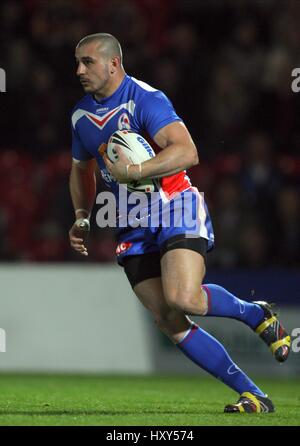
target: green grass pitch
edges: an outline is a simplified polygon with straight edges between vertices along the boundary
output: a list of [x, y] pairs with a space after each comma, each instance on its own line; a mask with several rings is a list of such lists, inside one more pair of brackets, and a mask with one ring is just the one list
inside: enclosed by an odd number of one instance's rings
[[27, 425], [31, 426], [40, 425], [56, 426], [61, 425], [150, 426], [244, 425], [300, 425], [300, 380], [283, 379], [279, 380], [256, 380], [259, 385], [271, 396], [276, 406], [276, 414], [223, 414], [225, 404], [237, 401], [237, 394], [218, 381], [208, 378], [189, 376], [116, 376], [34, 375], [0, 375], [0, 425]]

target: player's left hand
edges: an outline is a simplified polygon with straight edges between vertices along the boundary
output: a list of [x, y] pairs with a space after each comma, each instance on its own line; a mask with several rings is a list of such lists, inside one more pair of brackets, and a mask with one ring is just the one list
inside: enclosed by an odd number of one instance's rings
[[108, 157], [106, 152], [103, 153], [103, 159], [108, 170], [113, 177], [120, 183], [126, 183], [130, 181], [130, 179], [128, 173], [127, 165], [132, 164], [131, 162], [122, 151], [120, 147], [118, 145], [114, 145], [118, 156], [118, 160], [116, 162], [112, 163]]

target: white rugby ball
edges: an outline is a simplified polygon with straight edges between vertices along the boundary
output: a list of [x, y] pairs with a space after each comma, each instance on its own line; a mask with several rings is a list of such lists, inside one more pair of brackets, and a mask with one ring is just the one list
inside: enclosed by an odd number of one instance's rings
[[[118, 158], [115, 146], [118, 145], [130, 161], [134, 164], [139, 164], [154, 157], [155, 153], [153, 149], [146, 139], [134, 132], [127, 130], [118, 130], [112, 134], [108, 142], [107, 149], [107, 156], [112, 162], [116, 162]], [[140, 181], [134, 181], [127, 184], [128, 190], [132, 191], [147, 192], [151, 192], [155, 191], [155, 180], [149, 179], [145, 179]]]

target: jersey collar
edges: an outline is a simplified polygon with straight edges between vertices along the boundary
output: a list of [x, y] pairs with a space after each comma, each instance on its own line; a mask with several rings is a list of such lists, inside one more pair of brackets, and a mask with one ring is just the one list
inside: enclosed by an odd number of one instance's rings
[[114, 97], [116, 96], [123, 90], [127, 83], [130, 78], [131, 77], [126, 74], [124, 78], [118, 88], [109, 96], [104, 98], [99, 101], [96, 100], [92, 94], [92, 99], [95, 105], [100, 106], [98, 105], [102, 105], [109, 101]]

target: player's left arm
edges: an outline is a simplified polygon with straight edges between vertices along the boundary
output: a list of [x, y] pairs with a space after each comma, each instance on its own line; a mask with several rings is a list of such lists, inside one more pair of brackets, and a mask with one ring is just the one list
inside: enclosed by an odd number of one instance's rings
[[190, 134], [184, 124], [180, 121], [175, 121], [161, 128], [154, 136], [154, 140], [163, 150], [154, 157], [140, 164], [130, 164], [130, 162], [118, 147], [116, 148], [119, 158], [118, 162], [114, 164], [109, 160], [106, 154], [104, 154], [104, 160], [107, 167], [112, 174], [117, 178], [119, 182], [125, 182], [134, 180], [138, 180], [146, 178], [158, 178], [172, 175], [187, 169], [199, 163], [198, 154], [196, 147], [192, 139]]
[[119, 148], [116, 148], [118, 155], [118, 161], [112, 164], [105, 153], [104, 160], [108, 169], [119, 182], [124, 182], [149, 178], [156, 178], [169, 176], [187, 169], [199, 163], [197, 150], [189, 132], [176, 113], [170, 100], [159, 90], [150, 91], [143, 95], [136, 108], [136, 119], [139, 127], [146, 130], [159, 147], [163, 149], [158, 155], [140, 164], [132, 165]]
[[163, 149], [161, 152], [151, 159], [143, 162], [141, 167], [133, 165], [129, 167], [129, 178], [131, 175], [136, 176], [136, 171], [141, 171], [141, 178], [157, 178], [171, 175], [182, 171], [197, 165], [199, 161], [197, 149], [187, 128], [181, 121], [175, 121], [163, 127], [155, 134], [154, 139], [157, 145]]

